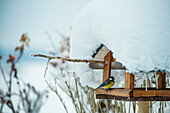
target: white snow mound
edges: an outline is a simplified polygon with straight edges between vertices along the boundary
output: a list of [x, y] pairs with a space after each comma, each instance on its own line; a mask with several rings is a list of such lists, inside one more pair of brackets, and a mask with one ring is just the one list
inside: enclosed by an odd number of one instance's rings
[[95, 0], [91, 2], [83, 9], [73, 25], [71, 37], [71, 57], [76, 58], [91, 59], [91, 56], [94, 52], [97, 47], [102, 43], [108, 47], [112, 51], [114, 56], [119, 62], [123, 63], [130, 72], [134, 72], [145, 71], [147, 72], [153, 70], [164, 70], [170, 72], [170, 0], [109, 0]]

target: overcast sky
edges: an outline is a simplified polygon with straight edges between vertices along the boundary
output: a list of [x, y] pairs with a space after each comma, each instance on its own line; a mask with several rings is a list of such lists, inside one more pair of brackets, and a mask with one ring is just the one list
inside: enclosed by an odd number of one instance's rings
[[91, 0], [40, 0], [28, 0], [30, 1], [22, 0], [12, 0], [14, 1], [6, 0], [0, 0], [0, 54], [5, 51], [13, 49], [15, 46], [19, 44], [19, 40], [21, 36], [23, 33], [27, 33], [31, 40], [30, 45], [31, 46], [29, 50], [35, 52], [42, 51], [46, 48], [50, 46], [50, 42], [46, 33], [44, 32], [49, 31], [52, 36], [54, 41], [58, 41], [57, 37], [58, 38], [59, 38], [57, 34], [56, 29], [64, 33], [69, 34], [70, 30], [70, 28], [72, 25], [76, 17], [84, 6]]

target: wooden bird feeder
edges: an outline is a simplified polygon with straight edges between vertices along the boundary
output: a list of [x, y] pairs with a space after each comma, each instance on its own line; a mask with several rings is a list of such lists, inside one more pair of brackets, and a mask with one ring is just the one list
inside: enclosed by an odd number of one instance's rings
[[[102, 45], [103, 46], [99, 48], [101, 49], [96, 51], [99, 52], [92, 56], [96, 58], [100, 57], [104, 57], [105, 64], [97, 63], [90, 63], [90, 68], [95, 69], [103, 69], [103, 81], [105, 81], [111, 74], [111, 69], [121, 70], [125, 70], [125, 80], [125, 84], [124, 88], [114, 88], [111, 90], [107, 90], [100, 88], [95, 91], [97, 100], [98, 99], [112, 99], [128, 101], [170, 101], [170, 88], [166, 88], [166, 77], [165, 79], [166, 73], [164, 72], [156, 72], [157, 75], [159, 75], [158, 82], [158, 89], [154, 88], [147, 88], [147, 90], [144, 88], [134, 88], [134, 75], [133, 73], [129, 73], [126, 71], [127, 69], [120, 63], [115, 61], [117, 60], [113, 58], [112, 53], [111, 51], [107, 49], [108, 48]], [[105, 56], [101, 56], [101, 54], [97, 55], [97, 54], [101, 52], [105, 52]], [[101, 50], [104, 49], [106, 50]]]
[[[111, 90], [107, 90], [100, 88], [96, 90], [95, 91], [97, 100], [98, 99], [112, 99], [128, 101], [170, 101], [170, 88], [166, 88], [166, 73], [164, 72], [156, 72], [157, 75], [159, 75], [158, 82], [158, 89], [154, 88], [147, 88], [147, 90], [144, 89], [146, 88], [134, 88], [134, 74], [132, 73], [128, 73], [126, 67], [124, 67], [119, 61], [118, 63], [114, 57], [113, 59], [112, 53], [106, 46], [102, 45], [96, 50], [96, 52], [92, 57], [96, 60], [92, 60], [74, 59], [64, 58], [60, 57], [56, 57], [39, 54], [31, 54], [31, 56], [36, 57], [41, 57], [48, 58], [48, 60], [47, 65], [51, 59], [60, 59], [64, 61], [78, 62], [82, 62], [89, 63], [90, 68], [95, 69], [103, 69], [103, 82], [110, 77], [111, 73], [111, 69], [118, 70], [125, 70], [125, 84], [124, 88], [115, 88]], [[47, 69], [47, 67], [45, 72], [46, 74]], [[104, 62], [103, 60], [104, 57]]]

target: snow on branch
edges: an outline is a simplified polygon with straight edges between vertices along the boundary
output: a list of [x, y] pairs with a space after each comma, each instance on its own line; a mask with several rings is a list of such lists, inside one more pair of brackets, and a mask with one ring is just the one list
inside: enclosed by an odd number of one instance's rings
[[91, 63], [99, 63], [106, 64], [104, 63], [108, 64], [107, 63], [106, 61], [95, 60], [91, 60], [79, 59], [74, 59], [59, 57], [55, 57], [41, 54], [29, 54], [33, 57], [42, 57], [52, 59], [60, 59], [64, 61], [76, 62], [80, 62]]

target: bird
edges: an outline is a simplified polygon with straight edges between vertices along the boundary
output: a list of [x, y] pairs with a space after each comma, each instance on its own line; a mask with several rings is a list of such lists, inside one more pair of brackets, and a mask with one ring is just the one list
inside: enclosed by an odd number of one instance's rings
[[109, 78], [105, 80], [102, 84], [93, 90], [94, 91], [99, 88], [111, 89], [110, 88], [114, 85], [114, 77], [109, 77]]

